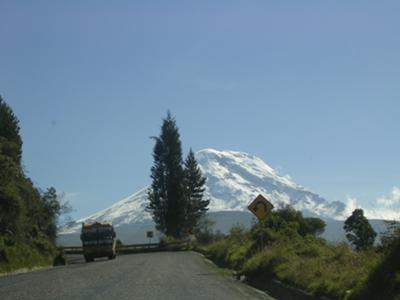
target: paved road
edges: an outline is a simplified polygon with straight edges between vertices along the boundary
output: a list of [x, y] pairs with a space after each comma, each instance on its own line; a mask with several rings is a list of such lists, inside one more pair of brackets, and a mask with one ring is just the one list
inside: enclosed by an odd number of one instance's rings
[[231, 300], [256, 299], [273, 299], [253, 289], [222, 274], [199, 254], [192, 252], [156, 252], [158, 253], [136, 254], [120, 256], [115, 260], [99, 260], [93, 263], [86, 264], [80, 259], [74, 259], [70, 265], [10, 276], [0, 278], [0, 299], [105, 299], [109, 300], [118, 299], [174, 300], [183, 299], [227, 299]]

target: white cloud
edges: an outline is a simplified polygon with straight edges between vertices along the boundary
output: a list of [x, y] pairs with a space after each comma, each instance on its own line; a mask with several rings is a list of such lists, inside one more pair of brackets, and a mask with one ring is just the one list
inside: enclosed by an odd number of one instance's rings
[[354, 197], [347, 197], [346, 206], [343, 216], [345, 219], [350, 216], [353, 211], [357, 208], [362, 208], [365, 216], [369, 219], [375, 219], [396, 220], [400, 220], [400, 187], [394, 187], [390, 195], [377, 198], [375, 202], [372, 206], [368, 207], [362, 207], [357, 203], [357, 199]]
[[369, 209], [364, 209], [365, 216], [370, 219], [375, 219], [394, 220], [400, 220], [400, 211], [387, 208], [371, 208]]
[[353, 197], [347, 196], [346, 205], [346, 207], [343, 214], [343, 217], [346, 218], [351, 215], [354, 210], [358, 208], [359, 208], [357, 204], [357, 199]]
[[388, 196], [384, 196], [377, 199], [377, 204], [381, 205], [385, 207], [391, 207], [397, 204], [400, 204], [400, 188], [395, 186], [396, 187], [393, 187], [391, 194]]

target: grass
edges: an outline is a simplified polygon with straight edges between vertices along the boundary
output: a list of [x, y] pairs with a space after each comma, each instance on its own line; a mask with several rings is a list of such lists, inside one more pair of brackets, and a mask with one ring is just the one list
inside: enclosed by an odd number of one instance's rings
[[[345, 243], [335, 245], [329, 244], [315, 235], [304, 231], [304, 227], [298, 225], [305, 221], [301, 215], [296, 215], [290, 212], [291, 216], [285, 217], [288, 213], [284, 216], [277, 214], [272, 217], [268, 224], [261, 226], [256, 225], [249, 232], [239, 227], [233, 228], [228, 236], [206, 245], [197, 245], [197, 249], [221, 267], [233, 269], [250, 279], [267, 280], [276, 279], [291, 286], [306, 291], [317, 299], [325, 297], [329, 299], [373, 299], [366, 296], [369, 292], [366, 288], [373, 281], [375, 285], [381, 284], [389, 265], [392, 265], [392, 279], [389, 283], [393, 286], [393, 290], [400, 289], [400, 272], [398, 268], [400, 264], [400, 244], [398, 251], [394, 251], [390, 263], [386, 263], [385, 267], [381, 267], [386, 257], [384, 253], [375, 249], [367, 251], [356, 252]], [[265, 248], [261, 251], [259, 240], [260, 234], [264, 234]], [[378, 275], [371, 276], [378, 271]]]
[[386, 251], [384, 258], [377, 264], [368, 277], [366, 284], [359, 289], [351, 298], [359, 300], [364, 299], [400, 299], [400, 237], [398, 236], [394, 243], [384, 250]]
[[0, 237], [0, 273], [8, 273], [13, 272], [17, 270], [24, 269], [33, 269], [39, 267], [51, 266], [53, 262], [54, 253], [54, 249], [50, 245], [46, 243], [39, 243], [39, 245], [37, 241], [34, 245], [28, 245], [24, 243], [16, 241], [11, 244], [6, 241], [5, 239]]
[[365, 284], [372, 270], [381, 262], [383, 256], [373, 251], [357, 253], [344, 244], [333, 246], [311, 236], [295, 239], [284, 239], [275, 241], [267, 246], [263, 251], [254, 251], [254, 243], [244, 236], [242, 241], [238, 242], [228, 238], [205, 246], [200, 247], [202, 252], [220, 266], [234, 269], [250, 278], [277, 279], [292, 286], [305, 290], [318, 298], [323, 296], [333, 299], [347, 299]]
[[380, 255], [372, 251], [367, 253], [355, 253], [345, 245], [329, 246], [322, 242], [309, 237], [308, 239], [298, 240], [290, 243], [286, 242], [277, 242], [253, 256], [244, 264], [242, 272], [247, 276], [263, 276], [266, 278], [275, 278], [290, 285], [304, 290], [317, 297], [327, 296], [331, 299], [347, 299], [353, 293], [362, 287], [365, 283], [371, 271], [380, 261]]

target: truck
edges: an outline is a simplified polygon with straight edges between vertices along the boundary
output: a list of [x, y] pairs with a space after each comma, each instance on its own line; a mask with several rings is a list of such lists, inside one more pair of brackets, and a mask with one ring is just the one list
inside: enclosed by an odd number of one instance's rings
[[87, 262], [92, 262], [95, 258], [104, 257], [108, 257], [108, 259], [115, 259], [116, 255], [116, 234], [113, 227], [111, 222], [95, 222], [91, 224], [82, 223], [82, 229], [80, 238], [81, 238], [84, 257]]

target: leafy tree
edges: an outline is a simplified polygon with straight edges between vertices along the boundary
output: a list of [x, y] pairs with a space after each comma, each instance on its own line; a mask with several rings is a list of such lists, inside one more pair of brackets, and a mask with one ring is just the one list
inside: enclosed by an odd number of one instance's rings
[[160, 137], [153, 137], [156, 142], [153, 151], [154, 166], [151, 169], [152, 184], [148, 192], [149, 203], [147, 208], [151, 213], [157, 229], [167, 235], [175, 237], [179, 237], [184, 233], [186, 205], [185, 191], [183, 183], [184, 175], [180, 135], [175, 119], [171, 115], [169, 111], [162, 123]]
[[[7, 261], [20, 258], [13, 257], [20, 251], [26, 251], [29, 249], [39, 254], [48, 256], [55, 251], [54, 243], [56, 238], [58, 217], [63, 213], [68, 206], [60, 203], [54, 188], [48, 189], [45, 193], [41, 193], [39, 189], [35, 187], [31, 179], [25, 175], [21, 162], [22, 156], [22, 140], [19, 133], [19, 122], [12, 110], [0, 96], [0, 241], [6, 241], [0, 243], [0, 253], [3, 253], [3, 258]], [[27, 257], [32, 257], [29, 253], [25, 253]], [[7, 247], [13, 247], [12, 250], [7, 250]]]
[[344, 229], [346, 232], [346, 236], [350, 243], [353, 244], [356, 250], [359, 251], [370, 249], [373, 245], [377, 234], [376, 233], [371, 226], [368, 221], [365, 217], [362, 209], [355, 209], [350, 217], [347, 218], [344, 224]]
[[62, 212], [62, 206], [60, 202], [55, 188], [51, 187], [44, 192], [42, 196], [43, 206], [43, 217], [41, 221], [41, 229], [50, 239], [55, 245], [55, 242], [57, 234], [57, 224], [58, 218]]
[[212, 226], [215, 225], [215, 221], [211, 220], [205, 216], [202, 216], [198, 222], [194, 230], [194, 233], [198, 242], [202, 244], [207, 244], [213, 241], [215, 237], [214, 230], [213, 232]]
[[17, 183], [23, 179], [23, 172], [20, 164], [22, 151], [22, 141], [19, 132], [18, 120], [11, 109], [4, 100], [0, 97], [0, 234], [5, 234], [16, 237], [21, 229], [22, 220], [21, 219], [24, 208], [23, 201], [19, 193], [19, 189]]
[[326, 223], [322, 220], [318, 218], [313, 218], [309, 217], [311, 218], [303, 218], [300, 223], [300, 226], [299, 231], [300, 235], [304, 236], [308, 234], [315, 236], [319, 235], [323, 233], [325, 229]]
[[275, 211], [272, 211], [264, 221], [255, 223], [252, 226], [251, 232], [252, 238], [258, 242], [257, 247], [260, 246], [260, 237], [263, 236], [264, 240], [267, 244], [279, 239], [285, 239], [292, 240], [300, 236], [303, 238], [311, 235], [313, 238], [322, 233], [325, 228], [325, 222], [318, 218], [304, 218], [300, 210], [299, 212], [292, 207], [288, 205]]
[[19, 133], [19, 121], [11, 109], [0, 95], [0, 153], [10, 157], [15, 162], [19, 165], [21, 161], [22, 153], [22, 140]]
[[195, 228], [200, 219], [205, 213], [208, 210], [209, 200], [204, 200], [203, 195], [205, 190], [205, 186], [206, 178], [202, 176], [201, 170], [200, 169], [195, 158], [194, 152], [190, 149], [189, 153], [184, 163], [185, 168], [184, 171], [184, 182], [186, 198], [187, 198], [186, 205], [186, 222], [185, 226], [189, 231]]
[[[291, 225], [301, 236], [305, 236], [309, 234], [314, 236], [319, 235], [323, 233], [326, 225], [324, 221], [318, 218], [312, 217], [305, 218], [302, 213], [303, 212], [295, 210], [292, 206], [287, 205], [287, 206], [276, 211], [271, 214], [276, 215], [283, 220], [287, 224]], [[278, 226], [282, 226], [281, 223], [283, 221], [278, 221]]]

